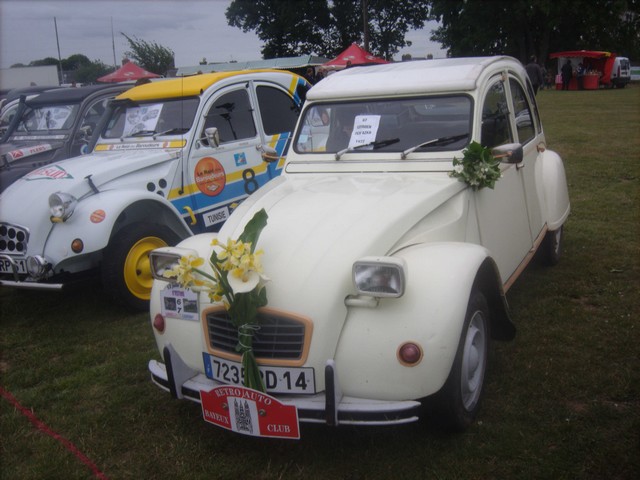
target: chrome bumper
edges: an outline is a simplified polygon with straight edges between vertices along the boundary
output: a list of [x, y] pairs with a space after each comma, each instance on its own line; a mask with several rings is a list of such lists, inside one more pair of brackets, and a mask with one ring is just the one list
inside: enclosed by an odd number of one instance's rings
[[[343, 396], [341, 392], [335, 369], [334, 360], [328, 360], [325, 369], [325, 391], [314, 395], [296, 395], [277, 398], [284, 404], [293, 405], [297, 408], [299, 422], [322, 423], [333, 426], [344, 425], [390, 425], [411, 423], [419, 419], [418, 415], [421, 404], [417, 401], [382, 401]], [[200, 391], [208, 391], [222, 384], [208, 378], [203, 374], [193, 371], [183, 363], [173, 348], [169, 346], [164, 349], [163, 355], [165, 364], [151, 359], [148, 365], [152, 381], [162, 389], [172, 394], [174, 398], [187, 399], [200, 403]]]

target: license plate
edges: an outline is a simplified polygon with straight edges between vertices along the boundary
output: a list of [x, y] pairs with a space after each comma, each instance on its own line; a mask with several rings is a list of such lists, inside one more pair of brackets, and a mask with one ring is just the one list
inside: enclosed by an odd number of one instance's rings
[[[10, 260], [6, 259], [0, 259], [0, 273], [13, 273], [12, 265]], [[17, 266], [17, 273], [22, 274], [27, 273], [26, 260], [22, 259], [15, 259], [14, 261]]]
[[[270, 393], [311, 394], [315, 394], [315, 378], [313, 368], [305, 367], [304, 368], [264, 366], [260, 365], [259, 368], [261, 376], [265, 384], [266, 391]], [[203, 352], [205, 370], [207, 377], [226, 384], [239, 385], [243, 385], [243, 369], [241, 363], [214, 356]]]

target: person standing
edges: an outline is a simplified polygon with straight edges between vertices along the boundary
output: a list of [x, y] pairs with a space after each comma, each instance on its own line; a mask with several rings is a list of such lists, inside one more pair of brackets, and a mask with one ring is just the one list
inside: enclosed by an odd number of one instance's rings
[[573, 70], [571, 62], [568, 58], [566, 62], [561, 68], [562, 84], [562, 90], [569, 90], [569, 86], [571, 79], [573, 75]]
[[529, 62], [525, 68], [533, 87], [535, 95], [538, 91], [538, 90], [544, 81], [542, 68], [537, 62], [536, 56], [531, 56]]

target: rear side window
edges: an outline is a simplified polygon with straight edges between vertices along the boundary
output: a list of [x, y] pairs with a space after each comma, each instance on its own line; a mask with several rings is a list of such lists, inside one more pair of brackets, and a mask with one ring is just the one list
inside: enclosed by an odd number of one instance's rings
[[262, 122], [266, 135], [274, 135], [293, 131], [299, 114], [299, 108], [288, 94], [279, 89], [267, 86], [258, 86], [256, 90]]

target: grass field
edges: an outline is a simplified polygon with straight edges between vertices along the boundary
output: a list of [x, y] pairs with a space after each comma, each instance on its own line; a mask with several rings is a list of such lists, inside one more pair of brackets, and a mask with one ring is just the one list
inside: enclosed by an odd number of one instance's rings
[[[485, 400], [479, 419], [465, 434], [448, 435], [420, 424], [390, 428], [332, 428], [303, 425], [299, 442], [258, 439], [236, 435], [204, 423], [198, 404], [175, 401], [150, 383], [146, 367], [149, 358], [159, 358], [146, 314], [132, 315], [105, 300], [99, 289], [89, 285], [80, 291], [61, 294], [0, 290], [0, 387], [28, 411], [20, 411], [9, 399], [0, 397], [0, 479], [82, 479], [100, 477], [114, 479], [361, 479], [640, 479], [640, 205], [640, 83], [624, 89], [574, 92], [542, 91], [537, 95], [549, 146], [565, 159], [573, 211], [566, 225], [564, 257], [558, 266], [546, 269], [532, 263], [507, 295], [519, 333], [512, 343], [494, 344]], [[80, 450], [75, 454], [50, 434], [58, 434]], [[42, 423], [39, 429], [24, 413], [33, 413]]]

